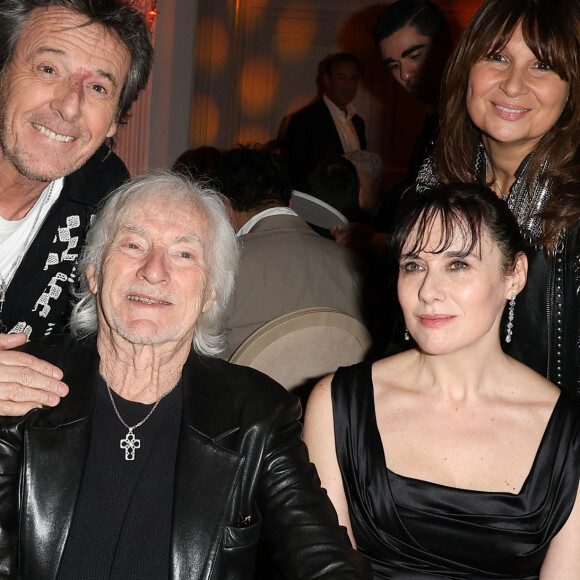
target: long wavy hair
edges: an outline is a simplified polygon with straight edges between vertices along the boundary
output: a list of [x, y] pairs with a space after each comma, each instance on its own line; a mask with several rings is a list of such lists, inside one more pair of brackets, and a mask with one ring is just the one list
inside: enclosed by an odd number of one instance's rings
[[98, 333], [98, 297], [90, 292], [86, 274], [90, 267], [94, 267], [99, 282], [101, 282], [102, 266], [112, 241], [130, 213], [138, 206], [146, 206], [148, 200], [162, 198], [167, 205], [188, 206], [202, 214], [210, 239], [205, 241], [207, 248], [207, 282], [206, 295], [210, 296], [215, 291], [216, 297], [210, 308], [199, 316], [194, 329], [193, 346], [198, 353], [208, 356], [215, 356], [224, 350], [225, 343], [221, 321], [223, 313], [234, 289], [234, 281], [239, 259], [239, 250], [236, 237], [220, 194], [198, 182], [177, 174], [166, 171], [156, 171], [140, 177], [121, 186], [105, 199], [89, 231], [79, 264], [80, 287], [76, 295], [77, 301], [73, 308], [70, 323], [71, 332], [79, 338]]
[[549, 254], [553, 251], [561, 231], [580, 220], [580, 199], [578, 195], [580, 178], [580, 2], [576, 0], [486, 0], [467, 27], [448, 63], [444, 79], [441, 106], [441, 127], [434, 151], [437, 172], [444, 183], [476, 181], [475, 150], [480, 141], [480, 130], [472, 123], [467, 110], [466, 99], [469, 74], [475, 63], [506, 46], [516, 29], [520, 26], [524, 40], [532, 52], [540, 61], [545, 62], [563, 79], [569, 83], [569, 97], [561, 116], [552, 128], [541, 138], [530, 158], [527, 176], [529, 188], [545, 159], [549, 159], [549, 165], [544, 177], [552, 183], [551, 195], [543, 213], [543, 235], [539, 243], [545, 243]]

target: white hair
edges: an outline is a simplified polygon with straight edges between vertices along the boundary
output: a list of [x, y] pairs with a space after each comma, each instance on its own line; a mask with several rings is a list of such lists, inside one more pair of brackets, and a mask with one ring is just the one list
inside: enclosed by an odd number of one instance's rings
[[135, 207], [153, 198], [161, 198], [168, 204], [190, 205], [202, 214], [211, 239], [203, 241], [207, 244], [207, 295], [216, 292], [216, 298], [208, 310], [200, 315], [195, 325], [193, 341], [193, 348], [202, 355], [215, 356], [224, 350], [225, 342], [221, 321], [223, 313], [233, 291], [239, 256], [238, 243], [225, 206], [220, 195], [205, 184], [168, 171], [157, 171], [139, 177], [123, 185], [109, 195], [103, 202], [89, 231], [79, 264], [80, 287], [76, 294], [77, 299], [71, 315], [70, 326], [72, 333], [79, 338], [97, 333], [98, 328], [97, 297], [90, 292], [86, 274], [90, 267], [94, 267], [97, 279], [101, 279], [103, 262], [113, 239]]

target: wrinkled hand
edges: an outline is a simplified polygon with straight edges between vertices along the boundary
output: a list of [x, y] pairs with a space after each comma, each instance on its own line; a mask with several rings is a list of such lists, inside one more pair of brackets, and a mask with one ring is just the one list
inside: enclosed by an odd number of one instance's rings
[[68, 386], [61, 381], [63, 374], [59, 368], [27, 353], [9, 350], [24, 344], [27, 338], [25, 333], [19, 334], [0, 334], [0, 415], [13, 416], [21, 416], [31, 409], [43, 406], [56, 406], [59, 402], [61, 397], [68, 393]]

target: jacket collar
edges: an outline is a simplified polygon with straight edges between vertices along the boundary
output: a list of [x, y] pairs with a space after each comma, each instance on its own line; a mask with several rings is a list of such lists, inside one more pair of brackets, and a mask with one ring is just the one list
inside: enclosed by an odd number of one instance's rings
[[183, 423], [188, 425], [210, 440], [220, 441], [220, 445], [224, 445], [224, 438], [237, 428], [237, 420], [231, 401], [231, 397], [227, 396], [231, 389], [232, 383], [232, 366], [221, 360], [201, 356], [192, 351], [189, 356], [183, 370], [184, 391], [183, 412]]
[[[221, 360], [200, 356], [192, 350], [184, 366], [182, 375], [184, 388], [182, 422], [191, 427], [208, 439], [217, 440], [223, 445], [223, 439], [236, 425], [236, 417], [231, 402], [231, 397], [227, 396], [232, 387], [232, 372], [235, 368]], [[73, 344], [71, 350], [66, 352], [61, 361], [53, 361], [63, 369], [65, 376], [63, 380], [71, 387], [69, 395], [65, 397], [60, 405], [43, 413], [41, 420], [37, 421], [37, 426], [50, 428], [90, 418], [93, 410], [98, 384], [100, 359], [93, 338]]]
[[107, 193], [111, 191], [129, 178], [128, 172], [120, 159], [114, 153], [110, 152], [108, 146], [103, 144], [82, 166], [72, 173], [65, 177], [62, 198], [76, 204], [95, 208]]
[[[281, 228], [296, 228], [303, 229], [307, 231], [313, 232], [309, 225], [298, 215], [293, 216], [291, 215], [276, 215], [267, 217], [261, 220], [252, 227], [251, 231], [246, 234], [245, 235], [249, 235], [258, 232], [278, 229]], [[244, 241], [244, 236], [239, 238]]]

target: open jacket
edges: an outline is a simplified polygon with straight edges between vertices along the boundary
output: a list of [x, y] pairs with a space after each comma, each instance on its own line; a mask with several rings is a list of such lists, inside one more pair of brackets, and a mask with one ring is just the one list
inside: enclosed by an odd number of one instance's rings
[[[323, 99], [321, 98], [310, 105], [293, 114], [290, 119], [283, 140], [283, 152], [288, 163], [294, 187], [299, 187], [303, 173], [310, 163], [324, 155], [343, 155], [345, 152], [331, 113]], [[356, 113], [352, 118], [352, 122], [358, 137], [360, 145], [360, 149], [365, 150], [367, 145], [364, 120]]]
[[[334, 510], [319, 482], [300, 437], [299, 403], [271, 379], [254, 370], [191, 354], [183, 370], [183, 406], [176, 464], [169, 578], [174, 579], [209, 579], [248, 580], [253, 578], [258, 541], [265, 543], [274, 566], [285, 571], [285, 578], [368, 578], [364, 561], [350, 546], [345, 530], [338, 526]], [[0, 425], [0, 578], [55, 579], [72, 519], [84, 469], [91, 431], [91, 419], [99, 373], [99, 356], [92, 340], [76, 342], [71, 337], [54, 337], [27, 348], [29, 352], [61, 366], [71, 391], [56, 408], [31, 411], [25, 418], [2, 418]], [[252, 523], [244, 528], [237, 524], [249, 515]]]
[[107, 145], [103, 145], [85, 164], [73, 173], [65, 177], [62, 190], [24, 256], [8, 288], [2, 315], [3, 321], [11, 333], [26, 332], [30, 340], [37, 340], [46, 335], [62, 333], [69, 319], [72, 300], [71, 290], [77, 282], [77, 263], [90, 223], [98, 205], [108, 193], [129, 179], [129, 174], [123, 162], [113, 153], [109, 154]]

